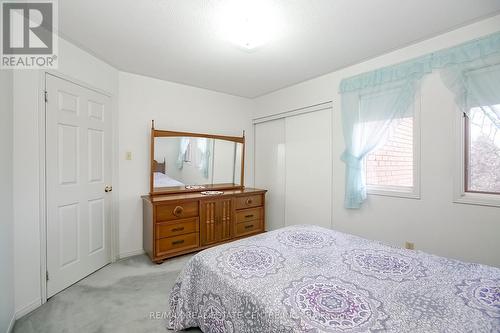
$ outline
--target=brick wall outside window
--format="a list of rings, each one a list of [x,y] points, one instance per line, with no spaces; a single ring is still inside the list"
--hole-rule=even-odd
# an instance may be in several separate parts
[[[413,187],[413,117],[408,117],[393,122],[389,131],[389,136],[385,144],[369,154],[366,160],[366,181],[368,185],[383,185]]]

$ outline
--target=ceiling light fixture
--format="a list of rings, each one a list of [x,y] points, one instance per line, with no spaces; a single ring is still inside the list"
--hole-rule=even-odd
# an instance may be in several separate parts
[[[248,51],[254,50],[277,38],[281,32],[281,21],[277,11],[272,1],[267,0],[229,0],[221,2],[218,8],[216,21],[218,26],[219,33],[222,38]]]

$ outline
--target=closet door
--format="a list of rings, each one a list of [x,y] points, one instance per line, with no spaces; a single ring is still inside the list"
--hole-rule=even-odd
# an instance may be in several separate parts
[[[285,208],[285,202],[284,198],[285,194],[285,119],[279,119],[262,123],[255,124],[255,184],[257,188],[263,188],[268,190],[266,197],[266,226],[267,230],[274,230],[285,226],[284,214]]]
[[[286,177],[285,196],[285,217],[286,225],[305,224],[313,224],[329,228],[331,227],[332,183],[332,135],[331,131],[332,125],[332,110],[328,109],[285,118],[285,140],[286,144],[285,173]]]

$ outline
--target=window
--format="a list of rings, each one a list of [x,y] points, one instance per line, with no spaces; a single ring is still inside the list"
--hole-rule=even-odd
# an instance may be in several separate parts
[[[500,195],[500,130],[496,122],[496,114],[500,112],[500,105],[495,105],[490,107],[481,107],[471,108],[463,123],[464,129],[464,192],[475,193],[491,194]],[[489,112],[493,113],[490,118]]]
[[[415,97],[415,102],[402,117],[392,120],[385,135],[380,145],[370,152],[365,159],[365,176],[368,194],[413,198],[420,198],[419,175],[419,110],[420,96],[418,91]]]
[[[366,181],[367,185],[378,186],[383,186],[402,187],[410,189],[413,187],[414,169],[413,146],[413,117],[406,117],[393,122],[389,125],[388,136],[383,145],[373,151],[367,156],[366,167]]]
[[[457,140],[454,189],[454,202],[461,203],[494,206],[500,206],[500,92],[498,88],[500,81],[500,65],[488,65],[478,68],[464,70],[462,78],[463,86],[460,91],[465,94],[458,99],[461,112],[457,112]]]

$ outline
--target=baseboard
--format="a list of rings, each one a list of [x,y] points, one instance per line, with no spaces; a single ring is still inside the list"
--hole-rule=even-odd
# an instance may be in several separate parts
[[[11,333],[14,327],[15,321],[16,320],[15,313],[13,313],[12,316],[11,320],[8,327],[7,328],[7,332],[5,333]]]
[[[145,253],[143,249],[138,250],[132,251],[121,253],[118,255],[118,259],[122,259],[127,258],[133,256],[140,255]]]
[[[40,298],[34,301],[26,306],[18,310],[16,310],[15,317],[16,320],[33,311],[39,307],[42,303]]]

